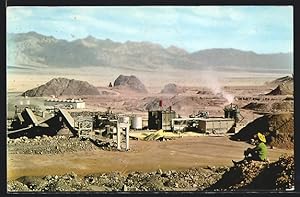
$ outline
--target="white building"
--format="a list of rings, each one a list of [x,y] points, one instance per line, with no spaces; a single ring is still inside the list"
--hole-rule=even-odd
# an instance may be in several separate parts
[[[82,99],[67,99],[61,100],[63,99],[51,98],[53,99],[49,99],[45,100],[44,105],[47,106],[55,106],[64,108],[77,109],[81,109],[85,108],[85,101],[84,103]]]

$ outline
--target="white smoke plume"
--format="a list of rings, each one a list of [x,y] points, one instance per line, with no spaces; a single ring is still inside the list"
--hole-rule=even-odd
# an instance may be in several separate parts
[[[211,70],[201,73],[200,78],[200,82],[202,83],[198,84],[209,89],[213,92],[213,94],[222,96],[223,97],[227,100],[227,102],[223,104],[226,105],[234,102],[234,96],[231,94],[224,91],[223,86],[220,81],[221,81],[222,77],[219,76],[218,73]]]

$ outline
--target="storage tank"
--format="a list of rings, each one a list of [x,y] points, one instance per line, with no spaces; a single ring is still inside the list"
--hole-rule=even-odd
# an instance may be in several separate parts
[[[136,116],[135,115],[132,119],[132,125],[131,123],[132,129],[142,129],[142,117]]]

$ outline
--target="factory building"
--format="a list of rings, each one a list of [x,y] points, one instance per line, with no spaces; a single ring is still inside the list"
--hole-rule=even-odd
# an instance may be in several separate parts
[[[234,126],[235,122],[235,120],[230,118],[206,118],[208,119],[203,119],[199,120],[199,131],[203,133],[207,133],[209,134],[213,133],[215,134],[226,133]]]
[[[173,119],[176,117],[176,112],[172,110],[157,110],[155,111],[149,111],[148,114],[148,127],[149,129],[153,129],[160,130],[158,129],[168,130],[172,130],[171,124]]]
[[[54,99],[49,99],[45,100],[44,105],[47,106],[56,106],[66,108],[77,109],[81,109],[85,108],[85,102],[81,99],[64,99],[64,100],[53,98]]]

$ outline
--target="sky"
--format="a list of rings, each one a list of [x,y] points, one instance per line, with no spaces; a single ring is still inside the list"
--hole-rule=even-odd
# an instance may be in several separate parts
[[[293,6],[127,6],[83,7],[49,7],[27,6],[25,7],[7,7],[7,33],[25,33],[30,31],[34,31],[49,36],[53,36],[59,39],[65,39],[69,41],[85,38],[90,35],[99,39],[110,39],[117,42],[136,41],[146,41],[160,44],[166,48],[173,45],[184,49],[190,52],[212,48],[233,48],[261,53],[293,52]]]

